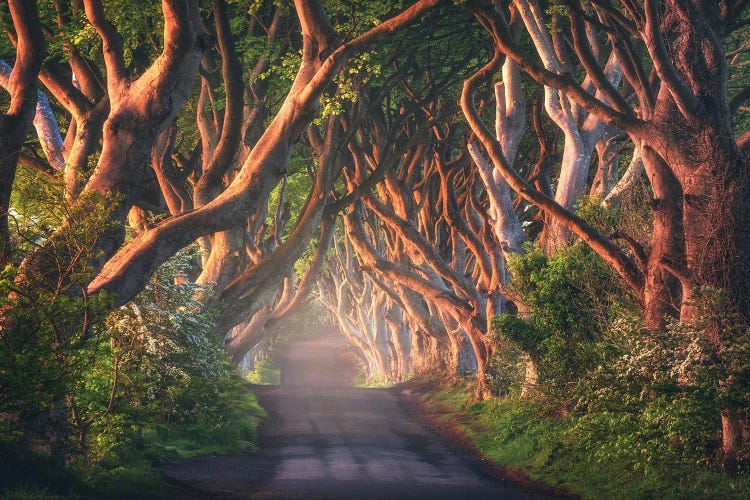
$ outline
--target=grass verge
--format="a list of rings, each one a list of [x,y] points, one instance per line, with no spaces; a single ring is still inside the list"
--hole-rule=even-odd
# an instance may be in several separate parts
[[[508,476],[522,481],[524,477],[544,485],[557,492],[587,499],[616,498],[622,499],[735,498],[750,498],[750,478],[747,474],[734,476],[719,471],[709,470],[699,464],[676,462],[668,457],[652,457],[649,463],[642,463],[641,456],[617,425],[607,425],[617,418],[610,415],[562,416],[547,413],[541,404],[511,400],[472,401],[473,381],[469,379],[444,380],[417,378],[398,387],[428,424],[470,455],[478,454],[480,460],[487,461],[489,468],[502,468]],[[591,432],[592,422],[596,422],[597,432]]]
[[[165,477],[160,470],[161,465],[199,455],[247,453],[257,450],[257,430],[260,422],[268,416],[247,386],[233,387],[231,396],[222,396],[225,402],[233,407],[226,419],[207,418],[198,414],[190,421],[164,423],[144,422],[130,425],[126,433],[117,434],[117,444],[107,451],[108,455],[93,457],[91,452],[86,460],[79,460],[64,468],[57,466],[49,459],[10,445],[0,442],[0,500],[15,499],[140,498],[179,498],[184,491]]]
[[[245,379],[252,384],[261,385],[280,385],[280,370],[271,357],[257,362],[254,369],[245,376]]]

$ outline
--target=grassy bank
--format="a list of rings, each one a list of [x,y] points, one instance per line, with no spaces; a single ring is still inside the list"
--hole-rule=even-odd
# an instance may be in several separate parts
[[[659,443],[652,442],[643,434],[640,442],[634,439],[635,433],[648,431],[635,429],[639,422],[631,421],[633,416],[597,413],[579,417],[548,414],[542,404],[508,400],[472,401],[473,382],[463,378],[452,382],[418,379],[404,385],[428,421],[439,430],[457,435],[488,460],[513,472],[519,472],[530,479],[584,498],[598,499],[603,498],[747,498],[750,494],[750,478],[747,474],[734,476],[717,471],[708,470],[700,464],[675,459],[673,455],[658,452]]]
[[[280,385],[280,370],[272,358],[267,358],[256,363],[254,369],[245,376],[245,379],[252,384],[261,385]]]
[[[9,498],[49,498],[55,495],[90,498],[136,498],[163,496],[174,488],[159,474],[159,466],[174,460],[202,454],[243,452],[255,449],[258,422],[265,414],[225,351],[223,340],[213,333],[221,305],[206,307],[197,298],[212,304],[210,287],[178,279],[198,259],[198,247],[190,247],[162,265],[145,287],[129,304],[113,310],[105,297],[97,304],[81,299],[36,299],[22,307],[14,307],[13,328],[3,334],[0,358],[0,495]],[[13,287],[13,275],[0,275],[0,293]],[[42,286],[27,297],[50,293]],[[57,293],[57,297],[68,297],[67,293]]]
[[[225,418],[218,418],[214,415],[198,415],[202,410],[195,405],[195,419],[169,423],[138,420],[126,425],[119,422],[110,422],[111,432],[101,431],[97,438],[99,448],[88,453],[85,460],[76,460],[64,469],[47,458],[4,443],[0,448],[0,499],[103,498],[154,498],[179,496],[181,490],[163,476],[159,467],[167,463],[198,455],[240,453],[256,450],[258,424],[267,416],[253,394],[238,378],[235,383],[218,396],[225,411]],[[213,408],[202,408],[209,411]]]

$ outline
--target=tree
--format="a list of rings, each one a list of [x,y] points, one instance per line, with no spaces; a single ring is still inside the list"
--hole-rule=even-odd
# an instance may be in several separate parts
[[[236,290],[246,275],[266,276],[268,284],[284,276],[317,230],[337,168],[334,164],[321,166],[321,179],[313,193],[303,225],[306,229],[283,247],[275,260],[259,263],[272,248],[257,247],[256,259],[228,262],[248,238],[238,231],[254,216],[256,241],[263,243],[268,193],[284,178],[293,148],[318,112],[318,100],[351,56],[413,22],[438,1],[422,1],[343,45],[339,43],[322,5],[303,2],[294,7],[302,27],[302,60],[283,102],[265,131],[262,126],[266,110],[264,85],[258,82],[269,65],[269,52],[259,58],[251,72],[255,81],[243,88],[240,68],[225,2],[215,1],[212,8],[221,67],[221,97],[208,53],[208,40],[196,2],[161,2],[164,19],[161,50],[151,48],[155,59],[148,63],[149,48],[124,42],[99,0],[84,1],[85,16],[101,43],[106,86],[100,85],[95,64],[64,36],[61,44],[67,61],[51,60],[41,72],[41,80],[71,115],[64,148],[67,197],[83,209],[93,193],[110,196],[115,204],[106,232],[97,238],[94,267],[98,271],[90,285],[90,293],[109,292],[118,305],[129,301],[163,260],[194,240],[204,241],[208,257],[203,264],[202,282],[219,282],[220,290],[237,277]],[[213,120],[198,118],[203,148],[195,148],[177,169],[167,164],[174,150],[173,122],[189,97],[202,60],[205,68],[199,103],[199,117],[211,112]],[[160,195],[175,215],[153,226],[146,225],[114,256],[124,240],[128,213],[141,217],[138,209],[158,207]],[[24,259],[19,280],[31,272],[48,275],[51,283],[68,278],[56,274],[54,263],[46,260],[60,233]],[[283,9],[272,9],[268,27],[259,16],[254,18],[258,30],[267,30],[267,43],[272,47],[284,21]],[[82,13],[56,2],[55,19],[61,31]],[[339,139],[322,137],[321,157],[334,155]],[[98,137],[102,139],[96,167],[87,177],[86,167],[97,152]],[[185,187],[185,181],[195,182],[191,194]],[[239,126],[244,115],[248,117],[245,129]],[[283,250],[291,246],[297,249],[290,253]],[[223,108],[215,101],[223,96]],[[286,263],[274,269],[283,257]]]
[[[600,120],[627,133],[641,148],[641,157],[654,194],[654,218],[650,249],[636,248],[629,255],[608,238],[595,230],[566,208],[528,185],[503,158],[500,145],[474,111],[473,96],[478,78],[467,80],[462,101],[464,113],[490,158],[513,189],[579,237],[616,269],[630,288],[643,301],[647,326],[660,329],[669,315],[678,315],[681,321],[695,320],[697,291],[707,287],[723,291],[727,295],[729,311],[739,314],[746,323],[750,320],[750,273],[748,269],[750,226],[747,207],[750,202],[746,133],[738,136],[734,129],[727,83],[729,74],[725,53],[726,38],[743,24],[739,21],[745,6],[744,2],[666,2],[663,6],[649,0],[638,4],[629,2],[619,6],[607,1],[560,2],[567,16],[566,30],[570,35],[577,62],[593,85],[588,87],[568,71],[546,65],[515,42],[504,14],[487,5],[474,7],[474,12],[494,39],[498,61],[507,56],[534,80],[555,92],[562,94]],[[594,30],[606,37],[632,95],[617,90],[589,45],[587,30]],[[728,461],[734,461],[743,443],[741,420],[745,418],[739,409],[723,408],[724,453]],[[539,22],[542,11],[536,2],[519,0],[512,3],[521,12],[533,13],[525,26],[539,51],[548,43]],[[718,330],[715,339],[723,338]]]
[[[267,197],[271,189],[283,176],[293,143],[309,124],[315,113],[319,97],[349,56],[362,48],[383,38],[393,31],[412,22],[438,2],[425,0],[417,3],[399,15],[383,23],[344,45],[337,46],[332,29],[321,6],[317,4],[299,3],[295,5],[301,23],[304,46],[301,66],[284,103],[255,145],[231,185],[220,195],[204,207],[178,217],[171,218],[144,232],[128,244],[109,260],[98,277],[90,284],[90,292],[106,291],[116,296],[117,303],[124,303],[141,287],[144,281],[165,258],[202,235],[219,231],[241,224],[246,214],[254,212],[259,202]]]
[[[295,54],[288,59],[297,71],[275,111],[259,81],[271,63],[269,53],[256,60],[255,81],[243,85],[227,2],[215,1],[211,12],[219,48],[212,52],[197,1],[160,3],[162,18],[144,28],[151,32],[133,42],[122,35],[134,28],[111,5],[94,0],[68,6],[56,1],[54,11],[43,12],[62,33],[58,51],[43,66],[39,76],[53,102],[58,122],[68,127],[61,151],[66,163],[64,175],[50,174],[65,191],[68,204],[52,230],[32,239],[20,265],[3,275],[3,287],[11,291],[0,306],[1,340],[32,351],[41,365],[67,367],[61,358],[90,355],[89,345],[101,342],[101,331],[92,326],[90,313],[128,303],[149,281],[154,271],[179,249],[199,239],[210,253],[203,265],[203,282],[224,281],[219,292],[231,305],[220,319],[221,334],[247,317],[251,320],[228,343],[236,362],[268,335],[264,329],[298,304],[319,271],[331,239],[331,217],[347,203],[333,204],[331,191],[342,167],[340,154],[357,127],[334,114],[309,127],[319,113],[321,96],[332,91],[333,80],[350,58],[417,20],[439,1],[424,0],[355,35],[346,44],[340,42],[320,2],[297,2],[292,12],[269,7],[270,17],[254,17],[272,50],[276,41],[274,24],[281,33],[291,12],[296,13],[302,32],[289,28],[292,45],[301,40],[301,62]],[[13,140],[13,168],[34,115],[35,79],[43,51],[29,45],[42,25],[26,4],[13,4],[19,42],[15,67],[8,83],[12,96],[11,122],[18,126],[3,137]],[[291,157],[302,135],[307,135],[314,168],[308,200],[288,237],[284,232],[284,201],[279,201],[275,224],[267,225],[268,196],[287,174]],[[70,423],[85,434],[92,420],[83,416],[79,400],[60,387],[41,380],[40,412],[36,421],[47,420],[58,444],[66,442]],[[202,79],[198,108],[200,147],[190,140],[191,127],[179,129],[184,110],[193,104],[193,87],[199,73]],[[292,268],[317,235],[319,251],[307,276],[296,284]],[[92,44],[86,48],[76,44],[65,32],[84,17],[89,28],[82,36]],[[146,208],[155,213],[168,209],[173,215],[157,222],[144,214]],[[222,260],[238,250],[249,258],[225,266]],[[37,313],[29,304],[41,299],[49,303]],[[39,377],[29,381],[29,394],[35,394]],[[211,57],[221,58],[221,70],[216,72]],[[123,245],[129,220],[133,237]],[[24,357],[10,356],[11,361],[23,366]],[[212,293],[202,293],[209,307]],[[81,374],[74,370],[64,375],[74,378]],[[266,128],[265,114],[274,111]],[[82,382],[65,378],[63,384]],[[247,116],[247,128],[239,126]]]
[[[35,2],[10,1],[8,5],[15,29],[16,59],[8,80],[7,87],[10,93],[10,103],[7,113],[0,114],[0,266],[4,266],[10,262],[12,253],[8,223],[10,198],[20,152],[35,114],[37,99],[37,91],[35,81],[44,56],[45,46]]]

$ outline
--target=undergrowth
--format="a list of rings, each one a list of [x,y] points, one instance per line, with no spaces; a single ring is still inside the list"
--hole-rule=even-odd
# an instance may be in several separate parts
[[[432,388],[420,397],[428,412],[464,432],[484,457],[506,468],[519,471],[528,477],[549,486],[562,489],[585,499],[618,498],[624,499],[657,498],[747,498],[750,491],[750,478],[746,475],[732,475],[695,463],[676,461],[673,456],[650,453],[650,461],[644,464],[640,458],[647,452],[642,448],[650,445],[634,438],[647,424],[647,415],[631,417],[607,412],[596,412],[581,416],[560,416],[541,403],[521,401],[517,399],[473,401],[474,383],[473,379],[458,379],[454,382],[432,383]]]
[[[61,293],[59,298],[13,308],[16,327],[0,335],[0,403],[4,403],[0,418],[0,498],[54,498],[58,496],[94,498],[137,498],[167,496],[175,489],[161,475],[157,467],[172,461],[201,454],[248,452],[256,448],[258,422],[266,415],[244,380],[238,374],[212,329],[219,309],[201,305],[197,297],[209,300],[209,289],[177,279],[196,257],[191,247],[165,264],[133,301],[115,310],[73,300]],[[8,272],[0,276],[0,289],[14,287],[13,275]],[[81,317],[88,318],[84,325],[79,327]]]
[[[280,371],[271,357],[270,357],[257,362],[254,367],[245,377],[248,382],[259,385],[279,385],[281,380]]]

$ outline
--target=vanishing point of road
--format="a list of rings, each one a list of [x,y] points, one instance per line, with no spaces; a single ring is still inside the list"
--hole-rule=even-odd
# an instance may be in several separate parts
[[[396,396],[389,390],[346,387],[342,384],[348,369],[342,355],[344,339],[338,335],[288,343],[278,357],[283,385],[258,387],[257,396],[270,416],[261,429],[259,454],[242,456],[198,457],[167,468],[167,474],[191,491],[190,498],[309,499],[534,499],[547,497],[520,485],[489,479],[468,461],[455,454],[433,433],[409,417],[399,405]]]

